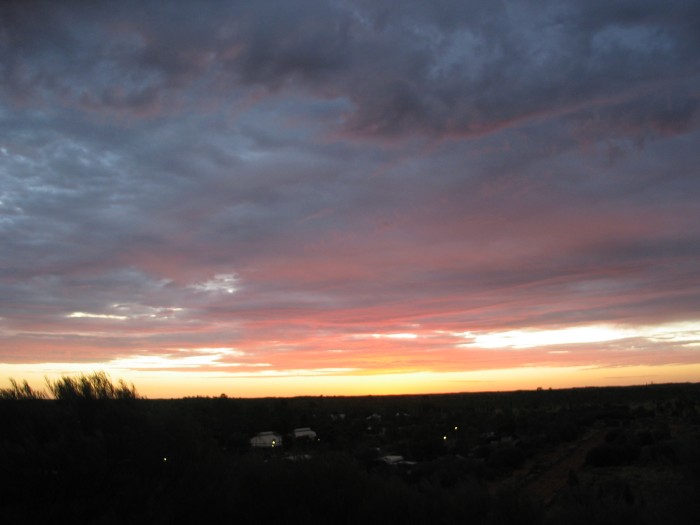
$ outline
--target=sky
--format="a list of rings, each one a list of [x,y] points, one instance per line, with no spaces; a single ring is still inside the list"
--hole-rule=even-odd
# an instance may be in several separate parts
[[[41,387],[45,378],[100,370],[134,383],[140,393],[152,398],[226,394],[239,397],[454,392],[700,381],[700,4],[693,0],[543,0],[538,2],[477,0],[368,0],[38,2],[24,0],[0,6],[0,387],[13,378]]]

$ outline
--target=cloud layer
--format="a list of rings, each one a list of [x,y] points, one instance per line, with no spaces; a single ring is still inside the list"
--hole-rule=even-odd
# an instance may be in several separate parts
[[[213,368],[249,373],[296,371],[452,371],[521,366],[698,363],[700,309],[699,104],[700,6],[691,1],[551,1],[532,7],[520,2],[281,0],[277,2],[138,2],[100,3],[14,2],[0,8],[0,363],[76,362],[186,365],[195,371]],[[480,348],[478,336],[604,326],[629,330],[623,339],[535,346],[527,349]],[[677,335],[654,340],[648,327],[666,327]]]

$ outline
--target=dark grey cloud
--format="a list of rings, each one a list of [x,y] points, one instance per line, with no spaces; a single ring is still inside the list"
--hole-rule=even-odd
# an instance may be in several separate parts
[[[666,131],[683,127],[695,112],[698,77],[696,56],[700,43],[692,21],[698,19],[697,6],[685,1],[646,5],[630,1],[604,5],[586,2],[548,2],[533,8],[517,3],[442,2],[431,7],[423,3],[308,2],[223,3],[210,2],[195,6],[185,4],[166,9],[147,3],[94,6],[84,9],[48,3],[7,7],[3,17],[3,83],[7,95],[29,104],[63,105],[87,110],[146,115],[187,109],[203,95],[224,101],[237,91],[262,87],[268,94],[295,87],[328,97],[346,98],[353,106],[345,121],[345,128],[359,134],[392,135],[410,133],[473,135],[487,133],[531,118],[575,112],[584,105],[614,110],[618,105],[635,101],[636,121],[655,121]],[[648,91],[663,95],[663,90],[675,90],[673,107],[662,110]]]

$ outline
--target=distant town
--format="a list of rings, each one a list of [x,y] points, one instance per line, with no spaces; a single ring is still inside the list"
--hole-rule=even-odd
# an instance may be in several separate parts
[[[176,400],[142,400],[134,389],[81,395],[78,389],[49,400],[5,393],[0,403],[0,455],[9,475],[3,478],[1,513],[15,521],[41,522],[59,512],[69,512],[80,523],[136,522],[175,523],[198,519],[212,523],[230,521],[245,523],[302,516],[314,523],[517,523],[696,523],[700,490],[700,384],[671,384],[642,386],[416,396],[317,397],[248,399],[195,397]]]

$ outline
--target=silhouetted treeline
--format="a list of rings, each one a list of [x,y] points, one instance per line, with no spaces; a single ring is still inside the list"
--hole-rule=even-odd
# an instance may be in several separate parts
[[[47,384],[52,398],[17,381],[0,394],[0,462],[5,468],[0,483],[0,514],[3,523],[45,523],[64,517],[76,523],[256,523],[273,520],[294,523],[446,523],[500,524],[533,523],[696,523],[700,490],[700,388],[696,385],[653,385],[641,387],[453,395],[271,398],[266,399],[192,398],[177,400],[142,399],[133,387],[99,373]],[[268,429],[285,436],[283,447],[274,449],[251,449],[250,437]],[[293,428],[312,427],[320,439],[293,439]]]

